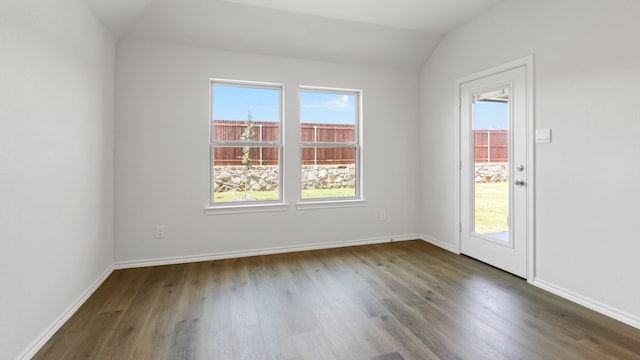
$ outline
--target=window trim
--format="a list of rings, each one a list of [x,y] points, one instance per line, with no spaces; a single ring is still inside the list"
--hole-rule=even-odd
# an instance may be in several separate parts
[[[311,92],[331,94],[355,95],[356,101],[356,109],[355,114],[357,118],[354,125],[355,129],[354,134],[355,138],[353,142],[303,142],[299,134],[299,150],[300,156],[299,173],[302,174],[302,150],[305,148],[355,148],[355,157],[356,187],[354,196],[342,197],[302,198],[302,179],[300,179],[300,189],[295,207],[300,210],[324,208],[363,206],[367,203],[364,197],[364,181],[363,172],[363,131],[363,90],[357,89],[312,86],[302,85],[298,90],[299,107],[298,111],[299,117],[299,130],[302,126],[301,111],[302,105],[301,96],[303,92]]]
[[[285,85],[281,83],[276,83],[215,78],[209,78],[209,157],[208,172],[209,176],[208,189],[209,196],[208,203],[203,210],[206,215],[245,212],[282,211],[287,210],[288,206],[285,200],[284,182],[284,164],[285,90]],[[215,84],[223,85],[261,89],[279,90],[279,118],[278,141],[216,141],[212,137],[213,133],[214,89]],[[213,185],[214,177],[214,150],[218,147],[270,147],[278,149],[278,199],[272,200],[234,201],[220,202],[215,202]]]

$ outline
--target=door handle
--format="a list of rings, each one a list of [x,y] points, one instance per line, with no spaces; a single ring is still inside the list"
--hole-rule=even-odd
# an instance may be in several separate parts
[[[515,185],[519,186],[523,186],[525,185],[525,181],[522,179],[516,179],[514,182]]]

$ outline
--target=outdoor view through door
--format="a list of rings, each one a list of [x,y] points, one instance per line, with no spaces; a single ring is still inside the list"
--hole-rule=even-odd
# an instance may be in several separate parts
[[[531,118],[528,112],[530,99],[527,84],[527,64],[474,75],[459,83],[460,107],[460,252],[522,277],[527,277],[529,213],[528,192],[532,175],[528,165],[528,137]]]
[[[474,95],[473,108],[474,151],[475,172],[473,232],[479,235],[483,235],[499,241],[508,242],[509,238],[509,115],[509,88]]]

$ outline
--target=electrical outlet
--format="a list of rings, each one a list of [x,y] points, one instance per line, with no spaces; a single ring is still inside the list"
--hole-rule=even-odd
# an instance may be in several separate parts
[[[380,211],[379,214],[379,221],[381,222],[385,222],[387,217],[386,212],[387,211]]]
[[[165,226],[163,225],[157,225],[155,231],[155,238],[158,239],[162,239],[166,237],[166,233]]]

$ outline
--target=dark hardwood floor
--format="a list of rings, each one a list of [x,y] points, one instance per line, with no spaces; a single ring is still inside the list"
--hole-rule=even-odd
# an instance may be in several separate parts
[[[640,331],[528,285],[525,281],[463,256],[457,256],[421,241],[410,241],[347,248],[115,271],[79,310],[39,352],[34,359],[365,359],[370,360],[441,359],[640,359]]]

